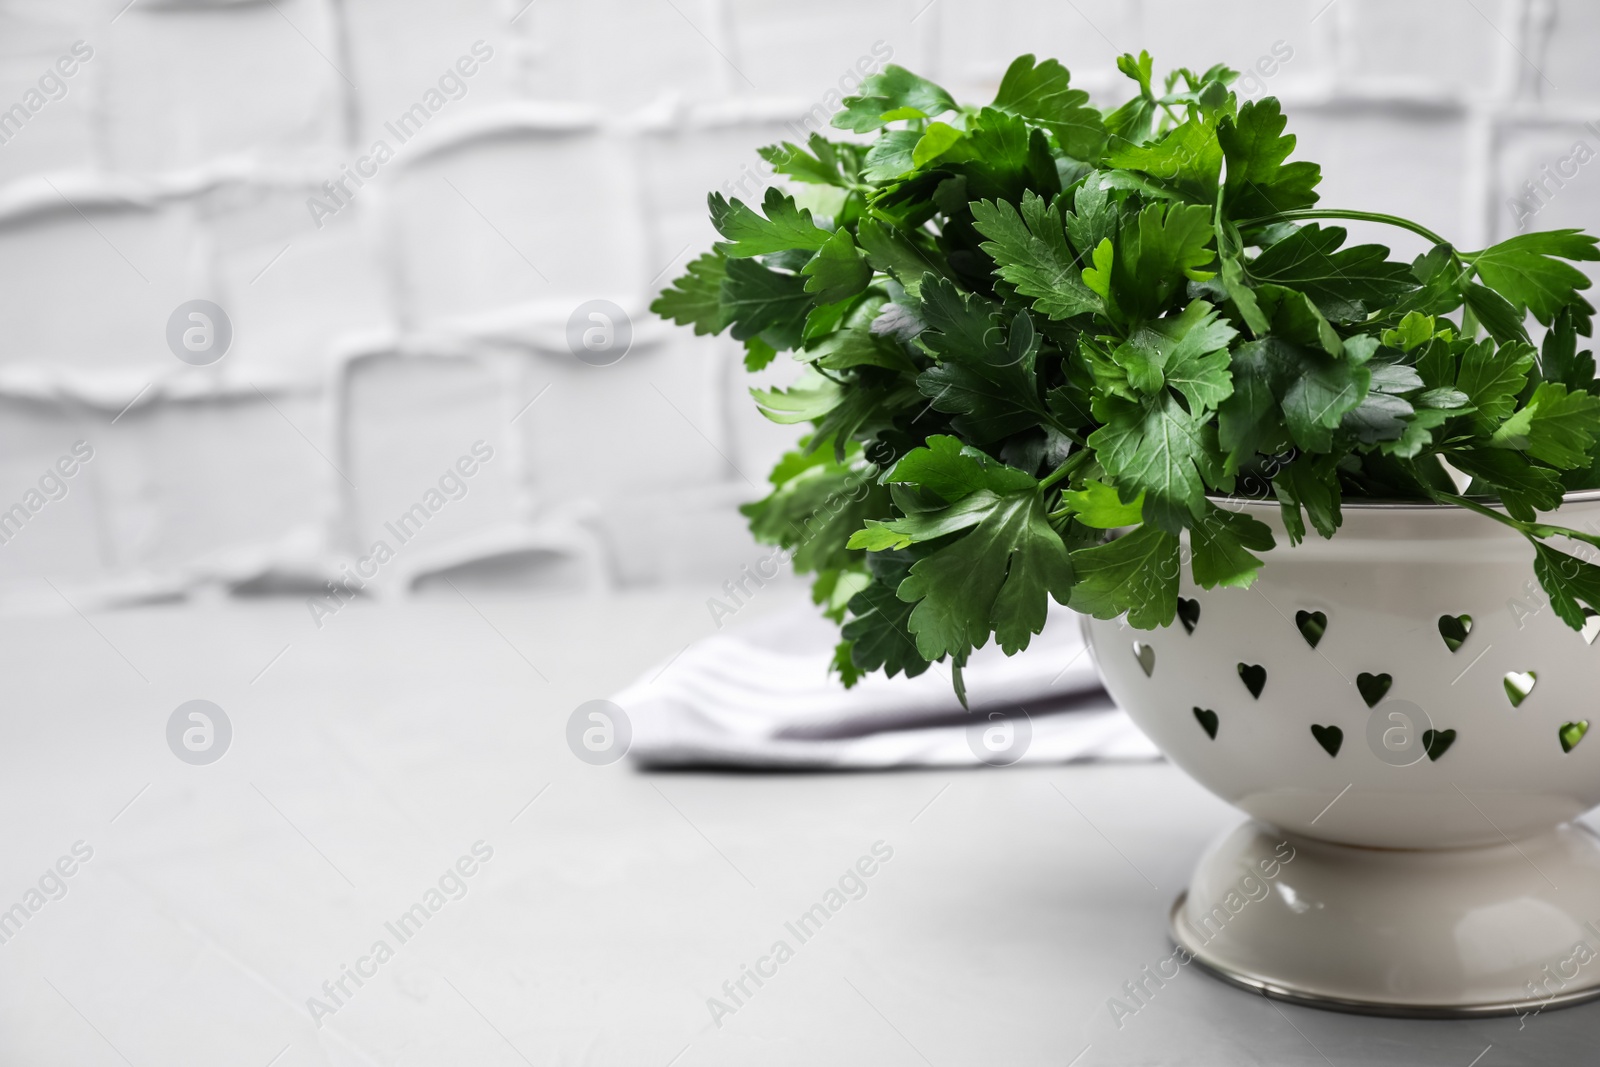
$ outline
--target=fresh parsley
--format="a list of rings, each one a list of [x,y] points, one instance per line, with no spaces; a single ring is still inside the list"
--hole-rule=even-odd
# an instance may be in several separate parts
[[[991,638],[1010,655],[1044,627],[1049,600],[1148,629],[1175,617],[1184,538],[1197,585],[1249,588],[1275,543],[1271,528],[1228,504],[1240,496],[1275,497],[1291,541],[1338,532],[1343,499],[1418,499],[1463,507],[1515,528],[1534,544],[1534,570],[1560,617],[1575,628],[1600,609],[1600,568],[1553,545],[1565,539],[1600,549],[1600,536],[1543,523],[1566,492],[1600,487],[1600,389],[1591,352],[1579,350],[1594,315],[1580,263],[1600,261],[1596,238],[1574,230],[1526,234],[1468,253],[1420,225],[1386,214],[1318,207],[1319,165],[1299,159],[1277,99],[1240,103],[1224,66],[1157,79],[1148,53],[1118,60],[1138,94],[1114,111],[1096,108],[1058,61],[1018,57],[989,106],[964,107],[941,87],[897,65],[866,79],[833,120],[855,136],[770,146],[760,153],[792,185],[768,190],[759,207],[712,193],[708,206],[721,240],[651,305],[657,313],[700,334],[732,332],[755,371],[785,351],[807,368],[790,388],[751,390],[765,415],[811,431],[772,471],[770,495],[743,508],[758,538],[784,547],[844,636],[833,664],[848,685],[870,670],[915,676],[941,660],[959,670]],[[1405,263],[1380,244],[1347,245],[1346,221],[1380,222],[1423,236],[1432,250]]]

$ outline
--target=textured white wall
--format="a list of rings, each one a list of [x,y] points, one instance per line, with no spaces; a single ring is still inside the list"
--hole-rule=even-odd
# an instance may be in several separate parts
[[[1283,97],[1304,154],[1323,163],[1325,204],[1403,212],[1473,247],[1516,232],[1520,212],[1536,227],[1600,225],[1600,166],[1574,161],[1575,144],[1600,145],[1600,5],[1580,0],[1078,0],[245,0],[5,0],[0,3],[0,110],[0,150],[0,509],[42,500],[28,491],[79,440],[94,452],[0,549],[0,602],[7,610],[136,599],[190,590],[314,588],[384,538],[395,551],[373,586],[390,593],[452,567],[549,551],[560,566],[527,569],[535,581],[722,581],[755,553],[732,506],[756,493],[768,465],[794,435],[754,414],[733,346],[664,327],[643,311],[655,291],[713,237],[702,208],[708,188],[760,189],[755,147],[783,137],[875,45],[969,99],[986,99],[1009,58],[1026,50],[1063,59],[1080,83],[1113,100],[1125,92],[1113,57],[1147,47],[1161,68],[1218,63],[1270,71],[1250,90]],[[633,348],[619,364],[591,367],[568,351],[566,321],[578,304],[600,297],[632,313]],[[164,340],[170,313],[195,297],[223,306],[235,330],[227,357],[205,368],[177,361]],[[312,212],[307,203],[382,141],[393,153],[344,205]],[[456,498],[432,490],[477,440],[494,449]],[[446,501],[403,546],[384,524],[429,499]],[[387,124],[432,101],[425,126],[403,144]],[[1510,206],[1529,180],[1544,181],[1542,201]]]

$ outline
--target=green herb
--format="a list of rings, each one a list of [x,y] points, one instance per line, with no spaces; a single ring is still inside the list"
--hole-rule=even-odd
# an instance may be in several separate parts
[[[1149,55],[1118,60],[1139,93],[1115,111],[1097,110],[1058,61],[1018,57],[988,107],[962,107],[941,87],[895,65],[865,80],[833,125],[872,137],[769,146],[760,155],[808,193],[769,190],[759,208],[712,194],[711,219],[724,240],[691,264],[652,309],[699,334],[731,331],[755,371],[786,351],[808,368],[792,387],[751,391],[768,417],[812,429],[772,473],[772,493],[744,509],[758,538],[784,546],[844,635],[834,665],[848,685],[869,670],[916,675],[948,659],[957,681],[970,653],[993,638],[1009,655],[1043,627],[1049,599],[1145,629],[1172,623],[1185,536],[1197,585],[1250,587],[1275,539],[1269,527],[1229,504],[1244,496],[1276,498],[1291,541],[1338,532],[1342,499],[1409,499],[1461,506],[1517,529],[1534,544],[1534,570],[1561,618],[1575,628],[1600,608],[1600,568],[1552,546],[1564,538],[1600,548],[1600,536],[1542,523],[1568,491],[1600,487],[1600,390],[1592,354],[1578,349],[1594,315],[1577,262],[1600,261],[1596,238],[1571,230],[1521,235],[1479,252],[1463,252],[1418,223],[1374,212],[1317,208],[1320,167],[1299,159],[1277,100],[1239,103],[1229,69],[1179,70],[1158,86]],[[1379,222],[1424,237],[1432,249],[1408,264],[1379,244],[1347,245],[1346,221]]]

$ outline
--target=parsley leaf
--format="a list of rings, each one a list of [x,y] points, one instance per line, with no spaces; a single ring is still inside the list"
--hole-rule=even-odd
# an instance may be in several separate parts
[[[1451,464],[1474,479],[1472,491],[1478,492],[1479,481],[1494,488],[1511,516],[1523,521],[1534,521],[1537,511],[1555,510],[1560,504],[1562,489],[1558,474],[1549,468],[1534,465],[1516,451],[1494,448],[1475,447],[1452,450],[1449,457]]]
[[[1248,273],[1241,247],[1242,239],[1235,228],[1225,222],[1219,214],[1216,225],[1216,237],[1222,287],[1253,335],[1258,338],[1266,336],[1272,327],[1249,283]]]
[[[917,130],[894,130],[884,133],[868,152],[864,160],[863,178],[869,181],[883,181],[897,178],[915,169],[914,154],[923,135]]]
[[[746,370],[753,372],[761,370],[770,365],[777,355],[777,350],[760,337],[756,336],[746,339],[744,343],[746,353],[743,360]]]
[[[1491,341],[1484,341],[1464,349],[1454,385],[1486,419],[1498,422],[1510,415],[1534,364],[1534,351],[1530,345],[1513,343],[1497,348]]]
[[[1320,166],[1307,162],[1285,163],[1298,141],[1294,135],[1283,135],[1287,121],[1276,98],[1269,97],[1241,106],[1236,119],[1223,119],[1216,133],[1226,161],[1225,209],[1234,219],[1249,220],[1312,205],[1319,200],[1314,188],[1321,182]]]
[[[917,677],[929,669],[930,661],[919,654],[916,639],[907,627],[914,606],[899,599],[895,592],[908,575],[913,559],[906,553],[874,553],[869,556],[868,569],[873,581],[850,599],[848,609],[852,617],[842,627],[841,634],[844,639],[836,660],[846,662],[857,672],[883,671],[889,678],[903,672],[907,678]],[[849,685],[850,674],[841,669],[841,675]]]
[[[919,297],[923,276],[929,273],[945,273],[948,269],[936,251],[922,248],[913,236],[873,219],[862,219],[858,227],[857,240],[872,268],[885,273],[897,281],[912,298]]]
[[[1214,237],[1210,211],[1202,205],[1156,203],[1121,221],[1115,245],[1107,238],[1094,250],[1093,267],[1084,270],[1083,279],[1089,288],[1108,300],[1107,312],[1132,320],[1156,317],[1183,288],[1186,280],[1201,281],[1213,276],[1200,270],[1216,258],[1211,247]]]
[[[1533,457],[1560,469],[1571,469],[1588,465],[1600,427],[1600,398],[1581,391],[1569,393],[1566,386],[1558,383],[1545,382],[1539,384],[1525,407],[1512,416],[1493,434],[1492,443],[1499,447],[1524,450]]]
[[[1273,480],[1274,492],[1280,503],[1280,510],[1291,544],[1298,544],[1305,536],[1305,527],[1301,515],[1302,509],[1320,535],[1325,538],[1332,538],[1342,523],[1341,492],[1337,475],[1336,456],[1302,456],[1279,470]]]
[[[865,365],[900,371],[913,371],[914,366],[901,347],[885,336],[873,332],[872,325],[887,304],[883,297],[870,295],[862,300],[845,305],[845,313],[832,332],[823,333],[818,340],[808,342],[804,349],[795,353],[796,358],[828,370],[845,370]]]
[[[1191,120],[1168,132],[1160,141],[1152,145],[1137,145],[1125,142],[1118,143],[1107,154],[1105,163],[1122,170],[1141,172],[1157,189],[1196,204],[1209,206],[1215,203],[1224,154],[1216,130],[1207,123]]]
[[[821,419],[845,402],[846,396],[837,383],[811,372],[791,387],[768,389],[750,389],[751,393],[762,413],[771,421],[782,424],[793,424]]]
[[[696,335],[718,334],[730,324],[732,317],[722,303],[721,294],[727,260],[720,252],[710,252],[701,255],[687,265],[685,274],[674,281],[670,287],[664,290],[650,306],[651,311],[680,325],[692,326]]]
[[[1568,229],[1519,235],[1484,250],[1471,259],[1485,283],[1508,300],[1520,315],[1531,311],[1541,323],[1549,325],[1561,310],[1581,302],[1578,291],[1589,288],[1591,283],[1585,274],[1562,260],[1583,261],[1600,261],[1600,249],[1596,249],[1597,237]]]
[[[904,119],[925,119],[950,111],[958,110],[957,104],[945,89],[897,65],[890,64],[882,72],[869,76],[862,82],[858,94],[843,99],[843,109],[832,118],[832,126],[860,133],[875,130],[889,122]]]
[[[1054,417],[1038,395],[1035,364],[1041,341],[1026,313],[1018,313],[1007,331],[997,308],[980,297],[962,292],[950,281],[937,279],[923,283],[921,316],[930,328],[919,337],[940,362],[918,375],[917,386],[935,410],[957,415],[952,424],[968,438],[983,444]]]
[[[812,305],[812,297],[806,293],[804,279],[796,275],[774,271],[753,260],[734,259],[726,261],[725,274],[720,289],[720,302],[731,323],[733,339],[743,341],[761,334],[775,349],[795,348],[800,342],[806,316]]]
[[[1274,285],[1262,285],[1255,291],[1261,310],[1270,321],[1272,334],[1308,348],[1318,348],[1332,356],[1344,355],[1344,344],[1337,332],[1307,294],[1301,291]]]
[[[1090,162],[1097,161],[1106,143],[1107,133],[1099,111],[1088,103],[1089,97],[1085,91],[1070,88],[1070,71],[1052,58],[1035,65],[1034,55],[1018,56],[1006,71],[992,106],[999,110],[1031,120],[1051,132],[1066,155]]]
[[[1398,440],[1405,432],[1415,413],[1414,407],[1403,395],[1423,389],[1423,380],[1412,367],[1396,363],[1381,363],[1370,367],[1370,389],[1358,406],[1343,417],[1341,428],[1366,444]],[[1449,399],[1441,395],[1434,399]]]
[[[1130,54],[1120,55],[1115,63],[1121,72],[1138,83],[1139,91],[1133,98],[1106,116],[1105,123],[1109,135],[1114,143],[1127,142],[1140,145],[1150,137],[1159,105],[1152,91],[1153,60],[1147,51],[1136,57]]]
[[[950,534],[969,529],[988,517],[1000,502],[1000,497],[989,490],[981,490],[942,510],[909,514],[903,518],[891,521],[871,520],[848,541],[849,548],[875,551],[902,549],[916,543],[938,540]]]
[[[1534,572],[1544,590],[1549,594],[1551,607],[1572,629],[1581,629],[1587,622],[1587,614],[1600,611],[1600,567],[1539,543],[1535,543]]]
[[[1059,203],[1047,207],[1043,198],[1030,191],[1024,194],[1020,211],[1007,202],[977,201],[971,205],[975,228],[989,239],[980,247],[995,259],[1000,276],[1023,295],[1032,298],[1035,309],[1052,319],[1063,320],[1102,309],[1101,300],[1083,283],[1074,253],[1067,242]]]
[[[1183,395],[1191,413],[1208,414],[1232,393],[1233,388],[1227,346],[1238,333],[1210,304],[1200,299],[1191,303],[1181,314],[1148,322],[1135,331],[1126,342],[1113,352],[1113,359],[1127,371],[1131,383],[1148,395],[1167,385]]]
[[[1230,368],[1233,391],[1218,407],[1219,446],[1225,453],[1224,474],[1235,474],[1264,446],[1287,434],[1278,406],[1278,395],[1287,387],[1289,376],[1284,369],[1294,357],[1277,351],[1280,347],[1287,348],[1289,343],[1273,338],[1241,345],[1232,352]]]
[[[737,199],[729,201],[719,193],[711,193],[708,198],[713,225],[729,243],[720,248],[729,258],[746,258],[794,249],[817,251],[829,240],[831,233],[814,225],[810,211],[796,206],[794,199],[775,187],[768,188],[763,205],[764,217]]]
[[[1100,619],[1114,619],[1126,613],[1129,625],[1146,630],[1168,625],[1175,619],[1180,569],[1179,538],[1147,523],[1129,534],[1102,545],[1071,552],[1071,561],[1077,575],[1069,603],[1070,608]]]
[[[1463,299],[1470,310],[1474,313],[1490,335],[1498,344],[1509,344],[1516,341],[1528,342],[1529,338],[1523,320],[1525,312],[1520,310],[1499,293],[1483,285],[1474,282],[1466,285],[1462,292]]]
[[[1059,191],[1059,173],[1050,151],[1047,136],[1042,130],[1031,129],[1023,119],[992,108],[984,108],[968,119],[967,136],[950,148],[939,160],[941,168],[956,172],[966,180],[965,195],[955,200],[956,205],[979,199],[1001,199],[1018,203],[1028,189],[1049,196]]]
[[[1558,382],[1574,390],[1595,391],[1596,364],[1593,355],[1590,351],[1577,352],[1577,332],[1572,311],[1568,308],[1559,313],[1544,339],[1539,364],[1541,376],[1546,381]]]
[[[908,627],[916,636],[919,655],[932,660],[948,654],[963,662],[968,652],[986,643],[991,631],[1007,655],[1026,648],[1031,636],[1043,630],[1047,608],[1047,594],[1064,605],[1072,588],[1073,572],[1067,549],[1047,520],[1039,493],[1027,490],[993,498],[974,530],[916,562],[897,592],[902,600],[916,603]]]
[[[1098,177],[1100,171],[1087,176],[1074,195],[1073,211],[1065,215],[1064,222],[1072,246],[1081,259],[1089,259],[1099,245],[1116,234],[1121,218],[1121,207]]]
[[[1007,653],[1022,649],[1043,626],[1047,591],[1064,603],[1072,578],[1067,549],[1047,521],[1035,478],[967,447],[949,435],[935,435],[926,446],[908,453],[889,475],[889,481],[922,490],[946,501],[946,506],[919,510],[891,522],[872,522],[852,537],[849,546],[877,551],[901,549],[918,542],[940,541],[956,534],[965,535],[941,545],[913,565],[898,594],[906,602],[918,602],[908,621],[924,659],[953,655],[959,664],[994,631]]]
[[[832,142],[813,132],[806,142],[810,152],[789,142],[757,149],[761,158],[773,166],[775,172],[794,178],[799,181],[847,188],[859,177],[861,152],[858,146]]]
[[[1164,391],[1150,401],[1135,404],[1112,396],[1095,400],[1095,415],[1105,423],[1087,439],[1101,463],[1120,483],[1145,494],[1144,514],[1147,522],[1175,534],[1190,516],[1198,518],[1205,513],[1205,482],[1221,476],[1215,458],[1215,431],[1206,421],[1185,411],[1171,394]]]
[[[1243,512],[1214,507],[1191,529],[1193,579],[1204,588],[1228,587],[1248,588],[1254,583],[1263,562],[1251,552],[1265,552],[1275,547],[1275,539],[1270,526]]]
[[[860,554],[846,547],[851,535],[865,521],[888,512],[888,491],[874,484],[859,462],[839,463],[828,452],[820,450],[808,453],[787,452],[770,478],[774,488],[765,498],[741,506],[741,512],[750,519],[750,527],[757,540],[790,550],[790,559],[798,572],[813,572],[848,567],[857,562]]]
[[[1350,324],[1365,319],[1371,308],[1389,305],[1418,287],[1408,264],[1388,261],[1389,249],[1372,243],[1339,250],[1346,236],[1345,229],[1312,224],[1303,227],[1267,248],[1248,266],[1249,275],[1258,281],[1298,289],[1312,300],[1329,320]]]
[[[1088,479],[1083,490],[1063,492],[1062,502],[1072,509],[1075,519],[1083,525],[1097,529],[1111,529],[1139,524],[1142,520],[1144,494],[1140,493],[1131,503],[1124,503],[1115,488],[1093,479]]]
[[[935,435],[929,438],[925,446],[912,450],[902,458],[888,476],[890,482],[915,485],[935,493],[947,503],[956,503],[973,493],[987,489],[999,494],[1037,487],[1037,481],[1031,476],[1000,463],[949,435]]]
[[[874,272],[856,246],[848,231],[840,228],[818,250],[816,254],[799,272],[806,278],[803,291],[813,295],[817,304],[833,304],[847,299],[865,290]]]
[[[1372,372],[1346,359],[1337,358],[1276,337],[1241,346],[1233,355],[1234,394],[1223,404],[1219,414],[1219,433],[1223,433],[1231,467],[1236,470],[1261,441],[1270,438],[1277,421],[1271,418],[1276,400],[1284,427],[1298,449],[1326,453],[1332,446],[1332,431],[1339,427],[1346,414],[1356,408],[1367,394]]]

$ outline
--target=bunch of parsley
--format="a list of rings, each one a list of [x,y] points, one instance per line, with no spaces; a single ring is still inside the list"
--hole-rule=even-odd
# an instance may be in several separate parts
[[[801,195],[770,188],[760,209],[712,193],[711,219],[723,238],[651,306],[699,334],[730,330],[755,372],[786,351],[808,368],[792,388],[751,391],[766,416],[811,430],[771,473],[772,492],[744,509],[758,538],[786,547],[843,635],[834,664],[847,684],[872,669],[915,676],[948,657],[960,693],[960,666],[993,636],[1008,655],[1025,648],[1045,622],[1048,599],[1145,629],[1171,624],[1183,552],[1200,587],[1250,586],[1275,536],[1230,500],[1271,493],[1292,542],[1338,531],[1343,497],[1452,503],[1515,527],[1533,543],[1535,571],[1559,616],[1575,629],[1600,608],[1600,568],[1545,543],[1563,537],[1600,547],[1600,537],[1539,522],[1571,490],[1600,487],[1600,382],[1577,337],[1592,334],[1587,278],[1568,261],[1600,261],[1595,238],[1573,230],[1526,234],[1468,254],[1418,224],[1382,214],[1316,209],[1320,167],[1298,160],[1277,99],[1239,104],[1228,68],[1175,72],[1158,93],[1147,54],[1118,61],[1139,92],[1109,113],[1094,107],[1057,61],[1018,57],[988,107],[960,107],[944,89],[896,65],[866,80],[832,124],[877,138],[775,145],[761,154]],[[1349,246],[1335,219],[1383,222],[1421,235],[1433,249],[1408,264],[1377,244]],[[1530,316],[1544,329],[1537,349],[1525,325]]]

